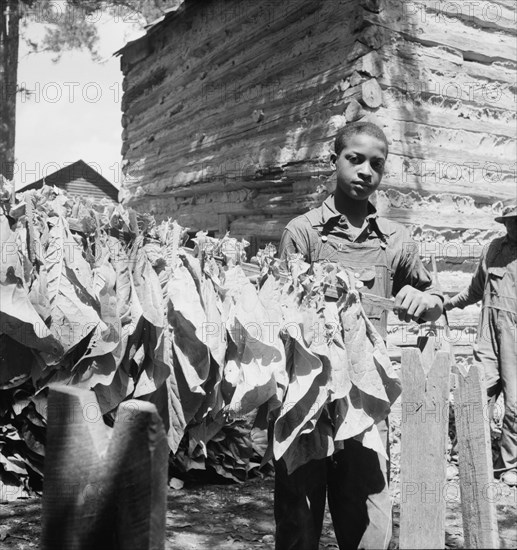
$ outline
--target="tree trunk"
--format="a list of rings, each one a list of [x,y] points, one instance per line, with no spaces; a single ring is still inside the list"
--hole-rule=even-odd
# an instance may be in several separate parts
[[[13,176],[15,137],[17,74],[18,62],[19,30],[20,10],[19,0],[0,0],[0,174],[11,180]]]

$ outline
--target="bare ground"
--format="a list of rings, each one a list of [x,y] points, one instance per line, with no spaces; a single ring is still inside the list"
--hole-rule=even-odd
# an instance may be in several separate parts
[[[167,550],[244,550],[259,549],[264,550],[273,548],[274,523],[273,514],[273,477],[269,476],[263,479],[257,478],[240,485],[235,484],[186,486],[180,490],[169,489],[167,520]],[[31,498],[0,505],[0,548],[7,550],[37,548],[40,533],[41,503],[40,498]],[[516,492],[498,483],[501,487],[497,508],[502,548],[517,548],[516,507]],[[460,504],[456,502],[449,502],[447,512],[446,548],[462,549],[463,545]],[[337,548],[328,512],[325,519],[320,549]],[[394,536],[389,548],[398,549],[399,506],[395,501],[394,512]]]
[[[166,550],[265,550],[274,548],[273,488],[274,476],[256,477],[242,484],[186,484],[181,490],[169,489],[168,501]],[[38,547],[41,525],[41,499],[36,497],[7,502],[0,502],[0,550],[24,550]],[[517,548],[517,490],[498,482],[494,486],[492,497],[496,504],[502,548]],[[399,510],[400,497],[399,480],[400,434],[400,418],[396,408],[391,418],[391,455],[392,459],[391,488],[394,504],[393,512],[394,532],[390,546],[392,550],[398,548]],[[447,500],[447,512],[445,548],[464,549],[461,509],[459,493],[457,477],[451,476]],[[319,550],[337,547],[329,515],[327,511]]]

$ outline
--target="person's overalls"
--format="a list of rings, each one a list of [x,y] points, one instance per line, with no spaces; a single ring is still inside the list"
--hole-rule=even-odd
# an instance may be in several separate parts
[[[337,541],[341,550],[364,549],[387,549],[391,536],[391,500],[388,489],[389,467],[385,458],[353,439],[349,439],[342,442],[336,442],[336,453],[325,459],[313,460],[288,475],[284,461],[275,462],[275,492],[276,550],[317,550],[322,527],[327,489],[329,505]],[[374,220],[377,237],[358,244],[331,234],[332,227],[324,227],[314,231],[311,237],[309,262],[325,260],[340,263],[353,270],[357,278],[363,282],[365,292],[387,297],[391,294],[391,272],[386,251],[386,241]],[[384,339],[386,338],[386,312],[364,309]],[[380,434],[388,450],[388,427],[386,419],[377,425]],[[314,429],[318,430],[319,422],[332,422],[328,406]],[[308,212],[307,216],[314,226],[315,221]]]
[[[503,240],[496,240],[491,244],[486,257],[487,272],[476,344],[474,348],[474,359],[482,364],[485,374],[488,394],[493,404],[502,390],[504,395],[504,413],[500,445],[500,455],[494,463],[494,471],[497,473],[517,467],[517,428],[516,423],[517,405],[517,264],[515,244],[502,247]]]

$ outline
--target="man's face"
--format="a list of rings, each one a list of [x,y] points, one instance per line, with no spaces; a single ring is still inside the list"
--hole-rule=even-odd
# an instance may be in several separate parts
[[[504,221],[504,224],[506,228],[509,239],[514,242],[517,242],[517,217],[512,217]]]
[[[348,139],[345,147],[338,157],[332,155],[332,162],[336,170],[337,186],[346,196],[354,200],[365,200],[379,187],[383,174],[387,152],[385,144],[376,138],[366,134],[355,134]]]

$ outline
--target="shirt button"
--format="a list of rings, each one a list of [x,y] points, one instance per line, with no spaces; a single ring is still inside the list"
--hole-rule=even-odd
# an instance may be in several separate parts
[[[327,237],[326,235],[322,235],[321,238],[322,241],[325,242],[327,241]]]
[[[356,273],[354,274],[356,278],[359,278],[360,276],[360,274],[358,273]]]
[[[357,288],[362,288],[364,285],[365,284],[361,281],[356,281],[355,286]]]

